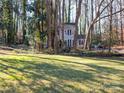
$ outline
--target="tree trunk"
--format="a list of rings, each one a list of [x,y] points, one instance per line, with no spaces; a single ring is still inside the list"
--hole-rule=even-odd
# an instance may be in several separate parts
[[[123,18],[122,12],[124,11],[121,11],[120,14],[120,18],[121,30],[121,44],[123,47],[124,43],[124,38],[123,35],[124,37],[123,26],[123,20],[122,16]],[[120,0],[120,10],[122,10],[122,0]]]
[[[74,41],[74,49],[78,48],[77,47],[77,42],[78,30],[78,24],[81,13],[81,10],[82,0],[79,0],[77,9],[76,13],[75,26]]]
[[[52,49],[52,37],[51,26],[52,28],[51,24],[52,20],[51,22],[51,13],[52,15],[51,10],[51,1],[49,0],[45,0],[46,2],[46,9],[47,11],[46,12],[47,16],[46,14],[47,19],[47,23],[48,23],[47,27],[48,39],[48,48],[51,49]]]
[[[110,26],[109,39],[109,54],[111,52],[112,42],[112,2],[110,0]]]

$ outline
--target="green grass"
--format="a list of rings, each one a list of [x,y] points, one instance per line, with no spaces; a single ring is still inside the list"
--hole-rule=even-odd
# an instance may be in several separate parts
[[[124,58],[87,58],[81,57],[83,58],[75,57],[62,56],[52,55],[0,55],[0,93],[124,93]]]

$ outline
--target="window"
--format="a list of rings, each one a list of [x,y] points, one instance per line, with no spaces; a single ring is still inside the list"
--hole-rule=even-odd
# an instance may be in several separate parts
[[[73,43],[71,39],[68,39],[67,42],[67,47],[72,47]]]
[[[67,33],[69,36],[69,29]]]
[[[70,41],[70,48],[72,46],[71,42],[73,41],[71,39]]]
[[[70,35],[72,35],[71,30],[70,31]]]
[[[68,40],[68,47],[70,47],[70,40]]]
[[[70,31],[69,29],[67,32],[67,35],[71,35],[72,33],[71,29]]]

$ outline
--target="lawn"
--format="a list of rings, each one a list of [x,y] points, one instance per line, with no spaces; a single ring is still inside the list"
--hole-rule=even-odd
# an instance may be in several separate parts
[[[15,54],[7,55],[1,54],[0,57],[0,93],[124,93],[124,58],[99,58],[77,57],[53,55],[38,54],[32,55],[13,55]]]

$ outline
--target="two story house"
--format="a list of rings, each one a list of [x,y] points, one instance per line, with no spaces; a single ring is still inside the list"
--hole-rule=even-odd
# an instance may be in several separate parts
[[[64,26],[64,36],[65,46],[69,48],[73,48],[74,44],[74,40],[75,28],[75,24],[73,23],[65,23]],[[84,43],[84,39],[85,39],[84,35],[78,35],[77,40],[77,48],[83,48]],[[59,40],[62,40],[62,30],[60,27],[58,30],[58,36]]]

